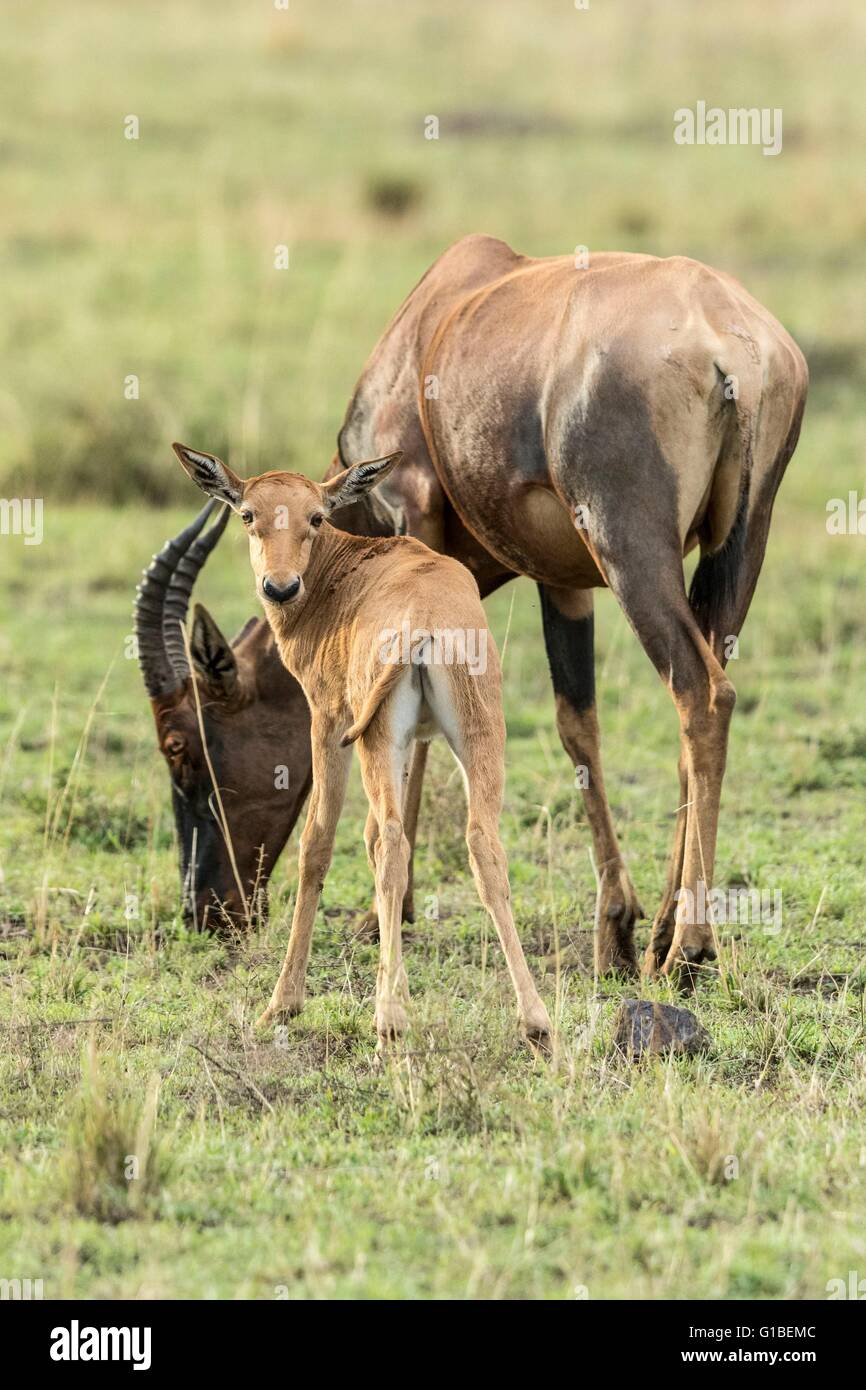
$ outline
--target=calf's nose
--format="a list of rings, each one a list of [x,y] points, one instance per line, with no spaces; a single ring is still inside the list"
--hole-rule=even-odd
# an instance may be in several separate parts
[[[275,603],[283,603],[295,597],[300,588],[301,581],[299,575],[284,585],[279,585],[267,574],[262,581],[262,589],[266,598]]]

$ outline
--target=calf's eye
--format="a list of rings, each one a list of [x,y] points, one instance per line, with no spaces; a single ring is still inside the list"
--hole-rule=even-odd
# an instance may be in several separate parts
[[[322,514],[316,514],[311,517],[310,524],[316,529],[320,527],[324,519]]]
[[[251,523],[253,519],[253,513],[249,510],[245,510],[240,513],[242,521],[247,525]]]

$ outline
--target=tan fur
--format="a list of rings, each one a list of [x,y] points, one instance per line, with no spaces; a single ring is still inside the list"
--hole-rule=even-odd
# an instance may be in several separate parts
[[[243,482],[218,460],[175,445],[181,464],[207,493],[227,499],[246,523],[255,582],[282,660],[306,693],[312,716],[313,788],[300,847],[298,890],[285,963],[269,1004],[258,1023],[267,1025],[302,1008],[313,925],[343,803],[353,740],[357,742],[369,810],[365,839],[375,883],[380,943],[375,1022],[381,1045],[405,1032],[408,989],[402,960],[401,911],[408,887],[410,848],[406,824],[414,832],[418,798],[405,793],[414,740],[438,728],[445,734],[464,772],[468,800],[467,845],[479,895],[499,934],[516,994],[521,1028],[532,1045],[548,1048],[551,1024],[526,964],[511,912],[507,865],[498,830],[504,783],[504,730],[499,662],[474,579],[461,564],[408,537],[368,540],[339,531],[324,520],[333,510],[363,495],[394,468],[400,455],[353,467],[323,486],[291,473],[269,473]],[[389,633],[404,630],[412,634],[445,632],[484,635],[486,662],[436,661],[395,659]],[[275,600],[273,596],[291,591],[292,598]]]

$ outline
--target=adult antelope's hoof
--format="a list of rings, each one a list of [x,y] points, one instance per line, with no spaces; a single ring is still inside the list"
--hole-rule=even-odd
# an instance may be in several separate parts
[[[597,906],[596,917],[596,967],[599,975],[611,973],[633,978],[639,971],[634,940],[634,928],[636,921],[644,917],[645,913],[630,884],[627,891],[602,889]]]
[[[376,943],[379,939],[379,928],[378,915],[375,909],[371,909],[362,916],[353,930],[353,939],[360,943]]]
[[[538,1055],[547,1060],[552,1056],[552,1036],[548,1029],[522,1026],[521,1031],[523,1038],[534,1055]]]
[[[693,991],[697,983],[702,967],[716,959],[716,952],[711,942],[704,945],[682,945],[677,948],[672,947],[661,969],[661,974],[684,992]]]
[[[634,943],[630,941],[610,950],[603,951],[599,950],[596,963],[598,974],[616,976],[623,978],[633,978],[639,973],[636,953]]]
[[[649,978],[657,977],[669,956],[675,932],[676,922],[670,911],[663,906],[656,915],[652,927],[650,939],[643,958],[642,973]]]
[[[353,939],[359,943],[376,943],[379,939],[379,926],[378,915],[375,905],[358,920],[353,932]],[[404,901],[402,912],[402,924],[411,925],[415,922],[414,908],[411,902]]]
[[[651,940],[643,957],[642,974],[650,979],[656,977],[663,967],[670,948],[670,942],[663,942],[657,945]]]

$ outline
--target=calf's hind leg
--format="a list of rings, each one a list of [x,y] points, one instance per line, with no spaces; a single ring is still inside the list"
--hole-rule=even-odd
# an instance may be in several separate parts
[[[407,886],[402,905],[402,919],[404,923],[413,924],[415,919],[414,900],[414,856],[419,814],[429,743],[422,741],[415,741],[408,772],[404,777],[403,804],[403,824],[410,848]],[[360,941],[378,941],[379,928],[378,911],[374,900],[372,907],[360,921],[355,931],[355,938]]]
[[[479,749],[479,761],[472,759],[466,768],[469,803],[466,836],[470,862],[480,899],[492,919],[502,946],[518,1002],[518,1016],[523,1034],[530,1043],[546,1050],[550,1047],[551,1024],[547,1011],[529,971],[512,916],[507,860],[499,835],[498,824],[502,795],[501,767],[486,765],[482,775],[483,758],[492,756],[493,750]]]
[[[527,1041],[545,1051],[550,1049],[551,1025],[548,1013],[528,968],[512,914],[507,858],[499,836],[499,822],[503,798],[504,774],[503,755],[505,732],[500,707],[497,718],[490,710],[486,719],[475,723],[471,739],[458,726],[453,712],[464,702],[449,699],[441,676],[435,683],[434,709],[451,747],[465,773],[468,803],[466,838],[470,863],[481,902],[491,917],[501,944],[517,999],[519,1023]],[[470,710],[475,702],[471,698],[467,703]],[[465,676],[471,681],[482,677]]]
[[[403,825],[401,780],[408,748],[396,749],[382,726],[381,717],[358,742],[362,777],[370,808],[365,830],[367,853],[374,876],[379,928],[380,958],[377,980],[375,1021],[380,1047],[403,1034],[407,1027],[408,984],[402,959],[402,906],[408,883],[410,847]]]

